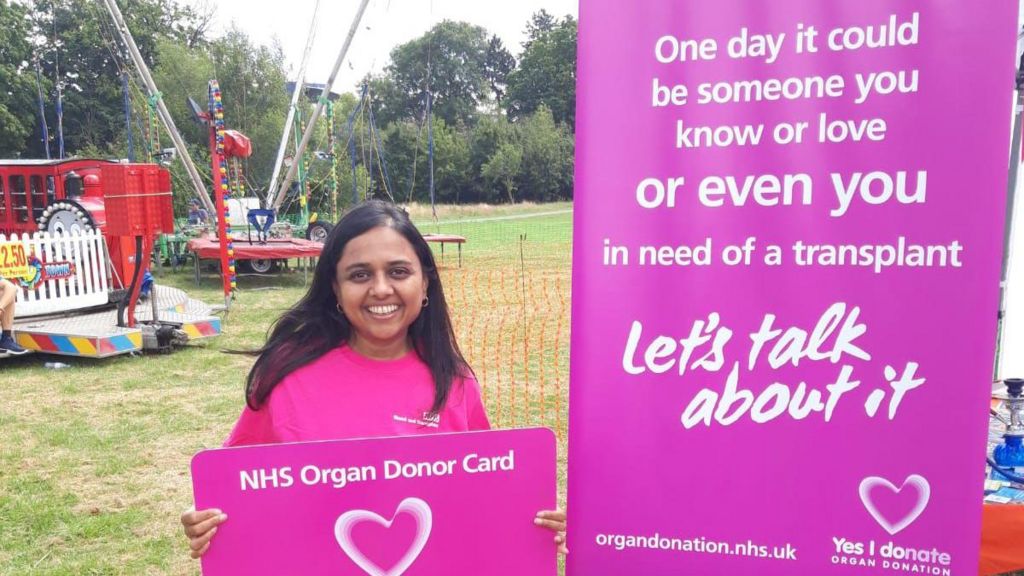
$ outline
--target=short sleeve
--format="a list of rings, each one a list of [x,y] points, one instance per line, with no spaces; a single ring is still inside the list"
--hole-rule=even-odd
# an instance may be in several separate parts
[[[464,381],[465,404],[467,413],[467,423],[469,431],[475,431],[490,430],[491,426],[482,399],[481,389],[479,384],[475,378],[467,377]]]
[[[223,447],[231,447],[275,443],[279,441],[275,436],[270,407],[268,402],[259,410],[254,410],[246,406],[235,425],[231,433],[225,442]]]

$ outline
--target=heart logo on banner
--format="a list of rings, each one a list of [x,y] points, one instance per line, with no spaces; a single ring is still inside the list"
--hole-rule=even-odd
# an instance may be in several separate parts
[[[859,484],[859,494],[862,502],[869,513],[879,525],[891,535],[895,535],[909,526],[923,513],[930,499],[930,485],[924,477],[914,474],[906,478],[902,485],[898,488],[885,478],[877,477],[867,477]],[[879,510],[871,495],[873,489],[881,487],[903,498],[916,497],[916,503],[902,518],[889,518]]]
[[[346,555],[369,576],[401,576],[416,560],[425,546],[432,528],[432,513],[428,503],[418,498],[411,497],[405,499],[400,503],[391,519],[387,520],[374,512],[363,510],[352,510],[339,515],[334,529],[337,542]],[[416,524],[416,534],[402,558],[389,570],[384,570],[365,556],[352,540],[352,532],[355,526],[363,522],[373,522],[389,530],[397,517],[403,513],[412,516]]]

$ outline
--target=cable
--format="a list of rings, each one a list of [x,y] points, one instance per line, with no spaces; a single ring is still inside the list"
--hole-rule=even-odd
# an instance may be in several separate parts
[[[987,457],[986,460],[990,467],[1004,477],[1015,483],[1024,484],[1024,476],[1021,476],[1008,469],[999,466],[991,457]]]
[[[417,129],[417,135],[416,142],[414,146],[414,160],[412,164],[412,168],[407,203],[412,203],[415,188],[416,172],[419,148],[422,138],[422,133],[426,115],[425,108]]]
[[[54,45],[55,81],[56,94],[57,98],[56,105],[56,113],[58,137],[58,158],[62,160],[65,158],[65,150],[63,130],[63,121],[62,82],[60,71],[59,54],[59,48],[57,44],[57,7],[54,3],[53,10],[53,41]]]
[[[38,98],[38,111],[40,116],[40,120],[42,133],[42,138],[45,150],[46,159],[51,160],[49,141],[49,132],[45,114],[45,107],[44,98],[42,90],[42,85],[40,68],[38,55],[35,55],[34,60],[36,75],[36,79]]]

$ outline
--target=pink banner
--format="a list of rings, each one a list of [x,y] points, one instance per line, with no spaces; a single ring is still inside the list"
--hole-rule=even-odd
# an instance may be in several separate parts
[[[555,508],[555,438],[549,429],[520,430],[275,445],[203,451],[193,459],[192,470],[197,509],[218,507],[229,516],[201,561],[204,575],[337,575],[406,576],[446,574],[555,575],[556,557],[552,533],[533,524],[537,511]]]
[[[569,576],[612,574],[677,575],[976,574],[990,384],[992,380],[1014,70],[1016,2],[873,0],[715,0],[582,0],[580,12],[569,471]]]

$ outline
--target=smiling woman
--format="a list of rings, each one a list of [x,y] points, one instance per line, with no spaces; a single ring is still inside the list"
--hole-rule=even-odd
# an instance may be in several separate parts
[[[332,286],[338,302],[337,307],[354,327],[348,345],[366,357],[380,359],[394,359],[403,356],[409,350],[408,329],[420,314],[423,307],[429,304],[427,293],[428,281],[424,275],[417,256],[410,243],[400,233],[389,227],[378,227],[367,232],[349,242],[337,266],[336,278]]]
[[[225,444],[234,446],[483,430],[490,429],[478,382],[457,346],[433,253],[404,211],[385,202],[369,201],[353,209],[338,222],[325,242],[309,291],[275,323],[247,378],[246,406]],[[218,509],[185,512],[181,518],[194,558],[206,552],[219,525],[228,518]],[[535,524],[556,531],[555,544],[564,545],[565,512],[559,510],[538,512]]]
[[[338,223],[326,241],[309,290],[305,296],[276,322],[247,379],[247,404],[253,410],[258,410],[286,377],[341,347],[349,354],[373,361],[398,360],[414,354],[428,375],[433,399],[416,417],[443,410],[454,382],[473,375],[455,341],[447,306],[432,251],[404,211],[386,202],[370,201],[352,210]]]

